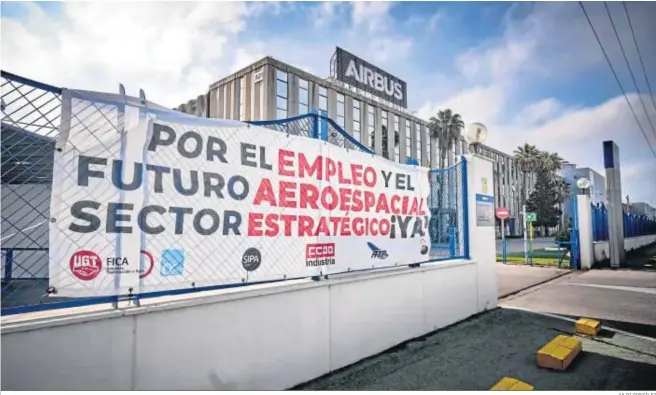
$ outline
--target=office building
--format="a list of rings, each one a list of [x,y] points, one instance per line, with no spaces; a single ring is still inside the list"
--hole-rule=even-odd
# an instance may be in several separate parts
[[[388,158],[405,164],[409,158],[415,159],[423,166],[437,168],[440,163],[439,141],[429,135],[428,121],[420,118],[407,108],[407,87],[405,82],[338,48],[331,61],[331,77],[322,78],[270,57],[264,58],[210,85],[208,93],[179,106],[177,110],[199,116],[246,121],[272,120],[288,118],[308,113],[313,108],[327,112],[328,116],[358,141],[378,154],[389,151]],[[512,156],[482,144],[477,152],[494,160],[494,178],[496,206],[509,208],[511,215],[507,229],[512,235],[521,232],[519,225],[521,208],[522,175]],[[454,164],[458,156],[470,152],[467,143],[461,137],[445,156],[444,162],[448,167]],[[387,139],[388,147],[383,148],[382,127],[399,134],[399,144],[395,146],[393,138]],[[534,175],[528,175],[529,192],[533,189],[535,181]]]
[[[633,203],[629,203],[628,212],[639,215],[647,216],[652,218],[656,218],[656,208],[647,203],[643,202],[637,202]]]

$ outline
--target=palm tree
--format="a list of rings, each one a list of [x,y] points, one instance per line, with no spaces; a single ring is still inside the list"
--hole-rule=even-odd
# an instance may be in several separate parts
[[[389,159],[388,142],[388,131],[386,125],[382,125],[382,156],[387,159]],[[394,147],[398,146],[400,143],[400,135],[398,131],[394,131]],[[375,136],[373,132],[370,136],[371,138],[371,147],[373,148],[375,145]]]
[[[447,155],[451,150],[460,137],[461,131],[464,127],[464,122],[459,114],[455,114],[449,109],[438,111],[437,117],[430,117],[428,126],[430,133],[431,139],[438,139],[439,168],[444,168]]]
[[[550,176],[550,180],[553,181],[556,179],[557,173],[561,168],[563,160],[557,153],[539,152],[538,157],[538,170],[542,170],[546,172]]]
[[[439,110],[436,117],[431,117],[428,124],[429,133],[431,140],[438,139],[439,168],[445,168],[446,158],[459,138],[464,124],[460,115],[453,113],[451,109]],[[454,223],[453,212],[443,209],[445,203],[448,207],[450,194],[445,192],[445,176],[439,177],[439,185],[435,199],[436,206],[431,207],[431,222],[430,229],[431,239],[435,242],[442,242],[447,235],[446,225],[450,223]],[[455,181],[452,177],[449,181],[451,183]],[[449,187],[448,190],[455,189]]]
[[[523,195],[522,197],[524,200],[528,192],[527,189],[528,188],[527,179],[528,174],[534,174],[540,166],[540,159],[542,158],[539,151],[536,146],[525,143],[524,146],[520,146],[515,150],[513,151],[516,163],[519,169],[522,173],[523,191]]]
[[[531,145],[525,142],[524,146],[518,146],[516,150],[513,151],[517,166],[522,173],[522,193],[520,197],[520,205],[523,207],[526,203],[528,192],[528,184],[527,180],[528,174],[533,174],[538,168],[540,164],[540,152],[535,145]]]

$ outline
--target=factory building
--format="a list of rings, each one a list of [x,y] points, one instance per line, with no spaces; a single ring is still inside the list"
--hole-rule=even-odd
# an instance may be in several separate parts
[[[337,47],[336,53],[331,60],[331,77],[322,78],[270,57],[264,58],[210,85],[208,93],[179,106],[177,110],[198,116],[245,121],[254,121],[284,119],[308,113],[312,108],[327,112],[328,116],[358,141],[378,154],[386,150],[388,159],[404,163],[410,158],[415,159],[422,166],[437,168],[440,164],[439,142],[429,134],[428,121],[420,118],[407,108],[407,86],[405,82]],[[507,233],[520,234],[521,191],[522,176],[512,156],[482,144],[478,149],[478,153],[494,160],[495,206],[510,208],[511,217],[507,224]],[[468,144],[461,137],[446,155],[444,162],[447,166],[453,165],[459,155],[469,152]],[[394,138],[387,139],[388,147],[383,151],[382,128],[399,133],[399,144],[395,144]],[[529,192],[533,189],[535,177],[528,176]]]

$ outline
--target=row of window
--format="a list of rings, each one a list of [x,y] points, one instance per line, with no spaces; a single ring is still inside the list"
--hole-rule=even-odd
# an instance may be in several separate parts
[[[353,99],[353,122],[351,131],[354,138],[373,149],[374,145],[374,131],[377,127],[376,122],[375,111],[372,106],[367,106],[367,127],[365,139],[363,139],[362,132],[361,118],[362,105],[360,101]],[[280,119],[288,117],[288,103],[289,95],[288,74],[276,69],[276,117]],[[412,157],[420,160],[422,156],[421,147],[422,141],[430,141],[429,130],[425,128],[425,137],[421,139],[421,129],[419,124],[411,123],[414,125],[415,151],[413,155],[410,137],[405,139],[405,151],[406,157]],[[298,114],[304,114],[309,112],[310,104],[309,85],[308,81],[298,78]],[[341,127],[348,130],[345,120],[346,106],[345,96],[337,92],[336,97],[336,123]],[[317,85],[318,101],[318,109],[328,112],[328,89],[323,86]],[[400,132],[400,121],[398,116],[394,114],[394,132],[388,131],[388,138],[395,139],[396,134]],[[395,160],[400,159],[400,153],[401,147],[396,145],[393,153],[388,153],[390,159]],[[240,96],[240,119],[245,120],[244,96],[242,92]],[[493,159],[506,161],[496,153],[484,151],[480,153]],[[387,129],[388,123],[388,111],[381,110],[381,122]],[[426,144],[426,154],[430,163],[431,153],[431,144]],[[412,130],[409,121],[406,125],[406,136],[410,136]],[[245,79],[241,79],[241,93],[245,87]],[[456,147],[452,146],[452,155],[456,156]],[[465,148],[464,143],[460,151]]]

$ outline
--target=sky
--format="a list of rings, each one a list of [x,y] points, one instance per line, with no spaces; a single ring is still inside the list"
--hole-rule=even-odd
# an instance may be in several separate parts
[[[645,74],[656,93],[656,2],[626,2],[627,9],[646,71],[642,70],[623,3],[607,3],[635,80],[635,85],[603,2],[585,2],[586,10],[627,95],[621,91],[578,3],[526,2],[517,3],[381,2],[128,2],[1,3],[1,66],[4,70],[53,85],[79,89],[117,92],[119,83],[124,83],[128,94],[135,95],[143,88],[149,100],[172,108],[207,91],[210,84],[267,55],[323,77],[329,76],[329,61],[337,45],[408,82],[408,107],[426,120],[440,109],[449,108],[462,115],[465,122],[483,122],[489,129],[488,145],[509,154],[526,141],[582,167],[590,167],[604,175],[602,141],[614,140],[620,148],[623,195],[629,195],[632,202],[645,201],[656,207],[656,158],[639,126],[656,152],[656,108],[656,99],[650,93]]]

